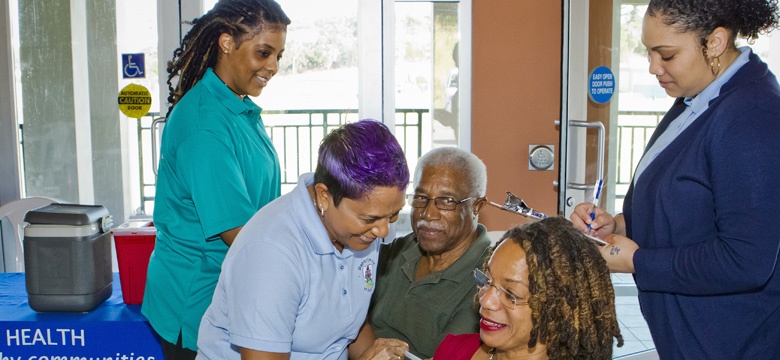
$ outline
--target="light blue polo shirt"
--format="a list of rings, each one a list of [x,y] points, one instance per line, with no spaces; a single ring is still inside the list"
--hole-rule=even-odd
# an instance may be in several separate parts
[[[213,300],[202,321],[198,342],[199,350],[198,359],[241,359],[235,346],[269,352],[291,353],[291,359],[347,359],[347,347],[356,337],[365,320],[370,300],[375,287],[375,274],[380,241],[374,241],[368,249],[356,253],[346,246],[341,253],[333,246],[306,187],[313,184],[313,174],[309,173],[301,176],[294,190],[262,208],[244,227],[227,254]]]
[[[218,234],[243,225],[263,206],[280,195],[280,167],[277,155],[260,118],[261,109],[248,98],[239,99],[209,68],[201,79],[194,85],[177,104],[167,120],[162,138],[154,214],[154,224],[157,229],[156,245],[150,260],[142,311],[157,332],[168,342],[176,343],[181,329],[184,347],[196,350],[197,330],[202,316],[211,301],[223,260],[228,248]]]

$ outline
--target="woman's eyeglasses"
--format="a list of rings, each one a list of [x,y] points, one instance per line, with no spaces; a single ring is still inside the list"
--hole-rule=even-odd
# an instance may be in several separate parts
[[[528,303],[525,301],[518,300],[518,298],[507,290],[500,286],[493,284],[493,280],[488,277],[489,276],[479,269],[474,269],[473,273],[474,275],[474,280],[478,289],[478,295],[480,299],[485,296],[491,287],[495,288],[500,291],[499,298],[499,302],[508,309],[513,310],[515,309],[517,304],[523,305]]]
[[[448,211],[455,210],[457,206],[469,200],[476,199],[473,197],[468,197],[461,200],[457,200],[451,197],[442,197],[430,198],[426,196],[422,195],[408,195],[407,198],[409,204],[414,208],[424,208],[428,206],[429,201],[433,200],[436,207],[440,210],[444,210]]]

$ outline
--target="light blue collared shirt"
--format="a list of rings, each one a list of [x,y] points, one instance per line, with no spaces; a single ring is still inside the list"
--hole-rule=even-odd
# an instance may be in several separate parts
[[[376,240],[366,249],[358,251],[345,246],[341,252],[335,248],[306,187],[314,184],[313,172],[300,175],[298,184],[292,191],[263,207],[248,221],[234,241],[227,253],[213,299],[200,324],[197,359],[241,360],[239,347],[269,352],[290,353],[290,360],[347,360],[348,345],[354,341],[365,321],[375,284],[380,240]]]
[[[685,98],[684,102],[687,106],[685,110],[676,118],[672,121],[665,131],[661,134],[649,149],[645,153],[637,166],[633,180],[635,187],[637,180],[644,171],[660,153],[703,113],[709,108],[709,103],[718,96],[723,85],[728,82],[739,69],[748,62],[751,51],[750,47],[743,47],[739,49],[741,53],[738,57],[723,73],[712,82],[700,93],[694,97],[690,98]]]

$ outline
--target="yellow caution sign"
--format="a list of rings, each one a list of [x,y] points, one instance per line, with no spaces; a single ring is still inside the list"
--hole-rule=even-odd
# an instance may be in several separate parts
[[[118,97],[118,103],[120,111],[127,116],[131,118],[139,118],[145,116],[151,107],[151,95],[148,89],[143,86],[136,84],[129,84],[120,91]]]

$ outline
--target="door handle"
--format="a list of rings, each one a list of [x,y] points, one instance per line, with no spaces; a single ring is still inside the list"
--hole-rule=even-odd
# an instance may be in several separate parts
[[[154,119],[150,127],[151,131],[152,160],[153,172],[157,177],[158,171],[158,156],[157,151],[158,147],[157,140],[157,129],[159,125],[164,125],[166,121],[166,117],[160,117],[155,119]]]
[[[590,128],[594,128],[597,130],[598,140],[597,169],[597,179],[603,178],[604,170],[605,135],[605,128],[602,122],[598,121],[594,122],[590,122],[579,120],[569,120],[568,125],[572,127]],[[593,190],[596,186],[592,184],[585,184],[569,182],[567,180],[567,188],[577,190]],[[556,120],[554,124],[560,126],[560,120]]]

